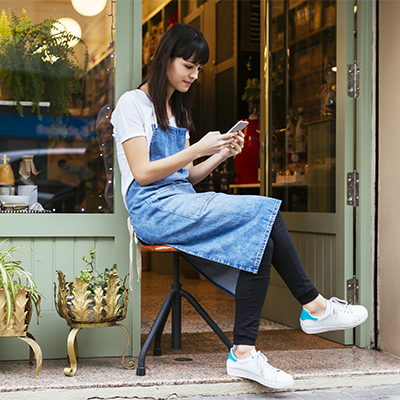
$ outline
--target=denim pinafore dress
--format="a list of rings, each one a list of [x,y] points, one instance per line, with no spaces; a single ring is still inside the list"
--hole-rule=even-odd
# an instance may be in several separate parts
[[[204,271],[199,266],[198,271],[216,285],[230,294],[234,296],[239,270],[257,273],[272,227],[280,207],[281,200],[261,196],[241,195],[230,195],[212,192],[197,193],[188,180],[189,172],[185,167],[167,177],[147,186],[141,186],[134,180],[129,187],[127,195],[127,204],[133,229],[138,239],[148,244],[167,244],[185,253],[216,262],[204,266]],[[186,129],[173,127],[165,130],[157,126],[157,119],[152,126],[153,134],[149,149],[150,161],[161,159],[183,150],[186,142]]]

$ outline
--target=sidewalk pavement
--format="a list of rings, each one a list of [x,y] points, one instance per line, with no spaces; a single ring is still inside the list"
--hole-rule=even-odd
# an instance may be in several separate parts
[[[193,397],[189,399],[191,400],[270,400],[276,399],[277,400],[384,400],[400,400],[400,385],[390,385],[386,386],[382,386],[369,388],[332,389],[328,390],[318,390],[291,392],[283,392],[269,393],[250,395],[228,396],[206,397]],[[180,400],[188,400],[188,398]]]

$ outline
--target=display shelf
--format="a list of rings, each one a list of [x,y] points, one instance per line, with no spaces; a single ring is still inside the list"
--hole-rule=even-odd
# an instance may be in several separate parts
[[[142,73],[144,77],[146,75],[159,40],[168,28],[169,25],[178,22],[180,11],[180,1],[176,0],[169,0],[162,3],[154,9],[149,6],[149,8],[145,9],[143,13],[142,26]]]
[[[332,199],[334,188],[331,183],[334,172],[334,154],[324,155],[332,146],[331,125],[320,123],[334,119],[335,103],[335,75],[332,67],[336,65],[336,7],[334,1],[302,1],[281,2],[281,10],[277,7],[272,23],[272,41],[277,48],[273,48],[272,69],[280,85],[273,86],[272,126],[282,128],[270,130],[280,133],[275,146],[274,173],[280,171],[284,174],[295,169],[303,172],[306,165],[308,170],[307,182],[286,182],[282,179],[272,183],[272,189],[288,200],[283,206],[288,211],[294,211],[291,205],[295,203],[308,211],[321,210],[331,211],[334,207]],[[307,147],[305,158],[296,163],[288,160],[288,155],[285,151],[288,139],[295,142],[298,120],[296,116],[300,111],[304,119],[303,123]],[[293,110],[292,123],[288,124],[289,110]],[[315,133],[321,131],[321,138]],[[321,143],[322,136],[326,142]]]
[[[113,101],[114,75],[114,66],[113,49],[109,48],[106,52],[95,58],[89,65],[88,70],[85,76],[85,85],[84,94],[82,99],[81,116],[86,117],[96,117],[101,108],[107,104],[112,103]]]

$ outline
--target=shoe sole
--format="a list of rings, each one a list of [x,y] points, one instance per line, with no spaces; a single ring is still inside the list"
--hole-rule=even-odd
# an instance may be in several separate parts
[[[356,327],[360,325],[364,322],[365,322],[368,317],[368,312],[362,319],[362,320],[357,322],[357,323],[345,326],[340,327],[340,328],[336,326],[328,327],[330,326],[318,327],[314,327],[316,328],[310,327],[303,327],[302,323],[300,323],[301,327],[301,328],[305,333],[310,334],[315,334],[333,331],[351,329]]]
[[[262,379],[251,374],[241,370],[237,370],[233,368],[227,367],[227,374],[230,376],[238,377],[247,379],[258,382],[264,386],[275,389],[282,389],[289,388],[294,385],[294,381],[287,383],[283,383],[269,382],[262,380]]]

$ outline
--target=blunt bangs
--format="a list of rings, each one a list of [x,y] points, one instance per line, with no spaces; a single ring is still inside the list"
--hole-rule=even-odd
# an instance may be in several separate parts
[[[208,62],[209,56],[209,50],[208,45],[203,37],[200,32],[195,31],[192,27],[188,27],[187,32],[184,33],[176,43],[172,51],[171,56],[172,58],[179,57],[189,61],[193,56],[192,62],[203,66]]]

